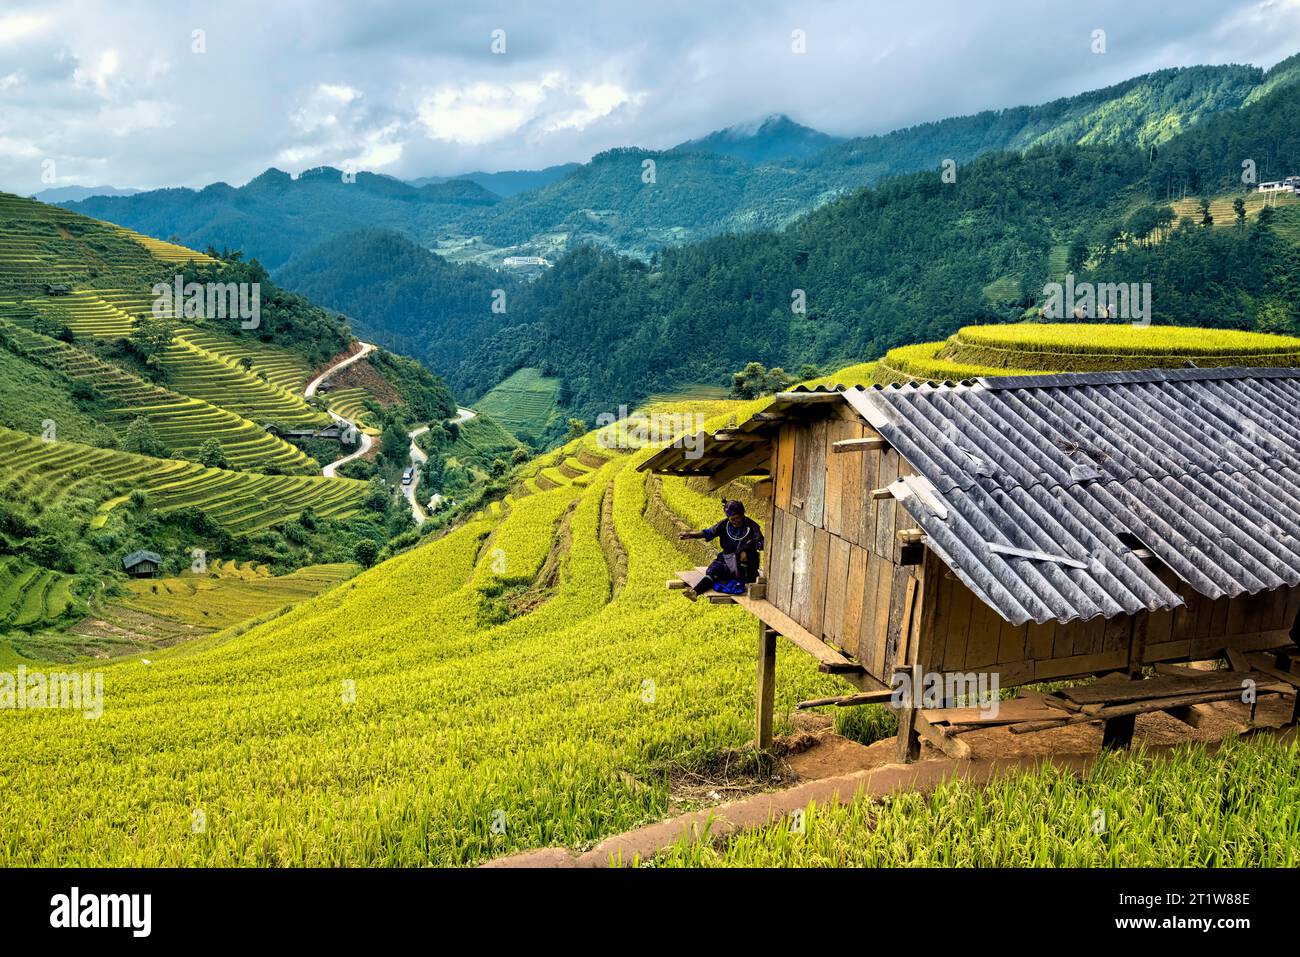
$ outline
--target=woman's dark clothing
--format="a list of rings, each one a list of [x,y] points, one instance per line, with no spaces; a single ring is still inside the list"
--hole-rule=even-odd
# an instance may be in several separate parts
[[[764,547],[764,538],[759,524],[746,516],[740,528],[732,528],[729,519],[724,519],[712,527],[703,529],[701,533],[707,542],[718,538],[721,551],[707,569],[695,591],[702,592],[712,589],[714,582],[739,581],[747,584],[754,582],[757,578],[760,566],[760,552]],[[741,561],[739,557],[741,552],[745,552],[745,560]]]

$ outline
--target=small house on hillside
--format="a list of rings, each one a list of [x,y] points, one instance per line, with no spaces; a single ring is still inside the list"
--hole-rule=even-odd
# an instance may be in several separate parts
[[[71,294],[71,286],[64,284],[47,284],[45,287],[46,294],[50,296],[62,296]]]
[[[123,567],[125,572],[133,577],[142,578],[151,578],[156,575],[162,565],[162,557],[155,552],[144,550],[136,550],[123,558]]]
[[[749,420],[684,447],[666,447],[640,467],[663,475],[707,476],[715,489],[745,475],[765,475],[767,569],[750,594],[733,599],[760,620],[758,745],[770,744],[776,635],[784,635],[859,689],[859,693],[804,705],[890,703],[900,708],[900,753],[914,759],[922,736],[954,757],[970,754],[956,733],[975,709],[896,696],[905,678],[915,690],[930,677],[995,677],[1001,689],[1050,680],[1103,676],[1093,684],[1001,702],[999,722],[1022,732],[1084,721],[1103,721],[1106,746],[1127,745],[1136,713],[1163,710],[1196,725],[1204,703],[1253,695],[1294,695],[1300,679],[1295,627],[1300,606],[1300,369],[1188,368],[976,379],[972,382],[786,392]],[[1225,658],[1230,670],[1200,671],[1176,663]]]

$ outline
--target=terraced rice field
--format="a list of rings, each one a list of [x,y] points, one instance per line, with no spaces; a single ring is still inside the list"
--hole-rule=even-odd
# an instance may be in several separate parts
[[[380,565],[244,633],[229,631],[151,655],[151,666],[128,660],[106,665],[104,715],[97,723],[55,710],[0,723],[0,772],[9,800],[0,803],[0,864],[416,866],[470,864],[517,850],[558,845],[576,849],[670,813],[674,773],[702,771],[726,749],[743,748],[752,736],[754,620],[733,606],[688,603],[664,591],[664,580],[689,558],[657,523],[653,481],[633,468],[650,452],[615,453],[588,434],[538,465],[539,475],[585,470],[586,486],[568,484],[484,508],[481,517]],[[1151,769],[1136,762],[1111,781],[1116,801],[1107,807],[1115,838],[1103,845],[1086,829],[1098,796],[1049,779],[1017,779],[995,794],[946,792],[880,808],[857,804],[838,817],[813,809],[806,843],[777,827],[721,851],[688,846],[660,863],[830,862],[847,859],[942,865],[1015,862],[1027,847],[1051,848],[1037,864],[1164,862],[1295,865],[1294,816],[1294,753],[1275,755],[1186,759],[1184,769],[1145,792],[1139,782]],[[817,672],[811,658],[782,641],[778,649],[777,731],[798,700],[842,692],[840,680]],[[663,497],[680,516],[716,518],[717,500],[680,480],[666,479]],[[764,403],[735,403],[727,416],[742,420]],[[204,810],[208,829],[196,836],[189,827],[195,810]],[[40,774],[31,774],[32,741],[40,737]],[[1204,790],[1180,789],[1180,775],[1207,783]]]
[[[874,374],[878,382],[957,381],[987,376],[1113,369],[1182,368],[1191,362],[1204,367],[1241,366],[1300,366],[1300,339],[1249,332],[1162,326],[1138,327],[1121,324],[1057,323],[1019,323],[964,328],[944,342],[913,345],[891,350],[879,363]]]
[[[76,335],[103,338],[121,338],[129,335],[134,325],[132,314],[105,299],[97,292],[78,290],[63,296],[30,299],[22,304],[53,318],[63,319]]]
[[[167,371],[169,384],[177,391],[221,407],[258,423],[276,423],[289,426],[316,427],[330,424],[328,415],[308,405],[299,394],[287,391],[241,367],[236,360],[200,346],[183,335],[177,335],[163,357],[163,364]]]
[[[272,435],[253,422],[211,404],[160,388],[70,345],[37,334],[0,320],[0,329],[22,345],[29,356],[75,380],[87,382],[117,406],[108,419],[121,436],[136,417],[146,418],[162,442],[174,452],[196,454],[207,440],[216,438],[232,468],[256,471],[274,467],[289,473],[312,474],[318,470],[316,463],[293,446]]]
[[[357,573],[359,566],[348,563],[312,565],[282,576],[270,576],[266,569],[231,568],[228,563],[217,562],[208,575],[187,574],[175,577],[128,582],[130,597],[115,600],[117,604],[161,618],[216,630],[253,619],[325,592]]]
[[[373,430],[373,423],[369,422],[370,416],[364,404],[372,396],[365,388],[345,388],[330,391],[323,394],[328,410],[367,430]]]
[[[557,414],[556,403],[560,385],[560,379],[544,377],[537,369],[527,368],[518,370],[483,396],[474,406],[477,410],[490,416],[515,435],[539,435]]]
[[[262,376],[274,386],[293,394],[300,394],[311,373],[305,360],[298,354],[258,340],[251,335],[223,335],[211,330],[194,326],[182,326],[177,330],[186,340],[198,347],[225,357],[239,364],[246,358],[251,362],[250,368],[254,375]]]
[[[157,271],[158,261],[142,244],[126,241],[118,227],[86,218],[61,208],[0,192],[0,287],[11,287],[27,294],[38,292],[47,283],[79,284],[92,282],[105,275],[139,278],[142,282]]]
[[[60,619],[79,603],[75,593],[78,582],[77,577],[38,567],[15,556],[0,556],[0,628],[27,628],[45,625]]]
[[[1279,211],[1292,207],[1300,206],[1300,197],[1287,193],[1267,194],[1251,192],[1213,197],[1210,204],[1210,211],[1216,228],[1236,226],[1236,215],[1233,206],[1234,199],[1241,198],[1244,202],[1248,221],[1258,216],[1260,210],[1266,205],[1272,206]],[[1202,215],[1199,198],[1193,197],[1171,203],[1177,221],[1187,216],[1199,223]]]
[[[203,509],[212,519],[232,533],[256,531],[298,516],[308,506],[324,518],[345,518],[358,512],[367,487],[364,482],[309,476],[276,476],[206,468],[191,462],[158,459],[64,442],[49,442],[0,427],[0,496],[47,505],[78,494],[101,501],[101,515],[124,503],[128,494],[137,489],[145,491],[152,507],[163,513],[191,506]]]
[[[142,246],[156,259],[169,263],[184,264],[192,262],[199,263],[213,263],[218,261],[206,254],[175,244],[142,234],[125,227],[115,226],[118,232]]]

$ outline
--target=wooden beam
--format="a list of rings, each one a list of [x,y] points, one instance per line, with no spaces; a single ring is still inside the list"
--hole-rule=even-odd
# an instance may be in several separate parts
[[[955,760],[968,760],[971,756],[971,748],[966,742],[955,736],[942,730],[928,721],[923,714],[917,712],[914,718],[916,731],[920,737],[925,739],[949,757]]]
[[[810,700],[798,703],[797,708],[804,709],[827,706],[844,707],[849,707],[872,704],[890,704],[893,700],[896,691],[889,690],[865,692],[857,694]]]
[[[789,616],[766,600],[753,598],[747,595],[735,596],[735,603],[750,612],[799,647],[812,655],[820,662],[836,665],[853,664],[848,658],[836,651]]]
[[[832,674],[859,674],[864,673],[866,669],[860,664],[850,661],[842,664],[830,663],[822,662],[819,666],[818,670],[823,673]]]
[[[770,445],[764,442],[761,446],[737,459],[714,474],[709,483],[710,490],[715,490],[750,472],[755,470],[762,466],[766,467],[770,461],[771,455]]]
[[[870,498],[876,501],[892,498],[893,497],[893,493],[890,488],[886,487],[882,488],[871,489]]]
[[[773,742],[773,729],[776,651],[776,632],[759,620],[757,667],[756,711],[756,732],[755,747],[761,751],[771,750]]]
[[[854,438],[835,441],[832,445],[833,453],[843,453],[880,450],[888,447],[888,443],[885,439],[877,437],[868,438]]]

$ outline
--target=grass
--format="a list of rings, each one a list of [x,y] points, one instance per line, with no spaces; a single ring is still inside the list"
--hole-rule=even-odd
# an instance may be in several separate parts
[[[560,386],[560,379],[543,377],[538,369],[527,368],[518,370],[483,396],[474,406],[477,410],[492,417],[516,436],[539,436],[558,414],[556,402]]]
[[[807,808],[801,833],[787,821],[734,837],[723,849],[706,842],[682,840],[656,866],[763,867],[1297,867],[1300,863],[1300,780],[1294,773],[1300,744],[1261,740],[1227,739],[1213,755],[1202,745],[1189,746],[1166,758],[1105,753],[1082,778],[1048,765],[1032,773],[1003,776],[984,789],[964,782],[949,783],[930,794],[902,793],[882,803],[864,801]]]

